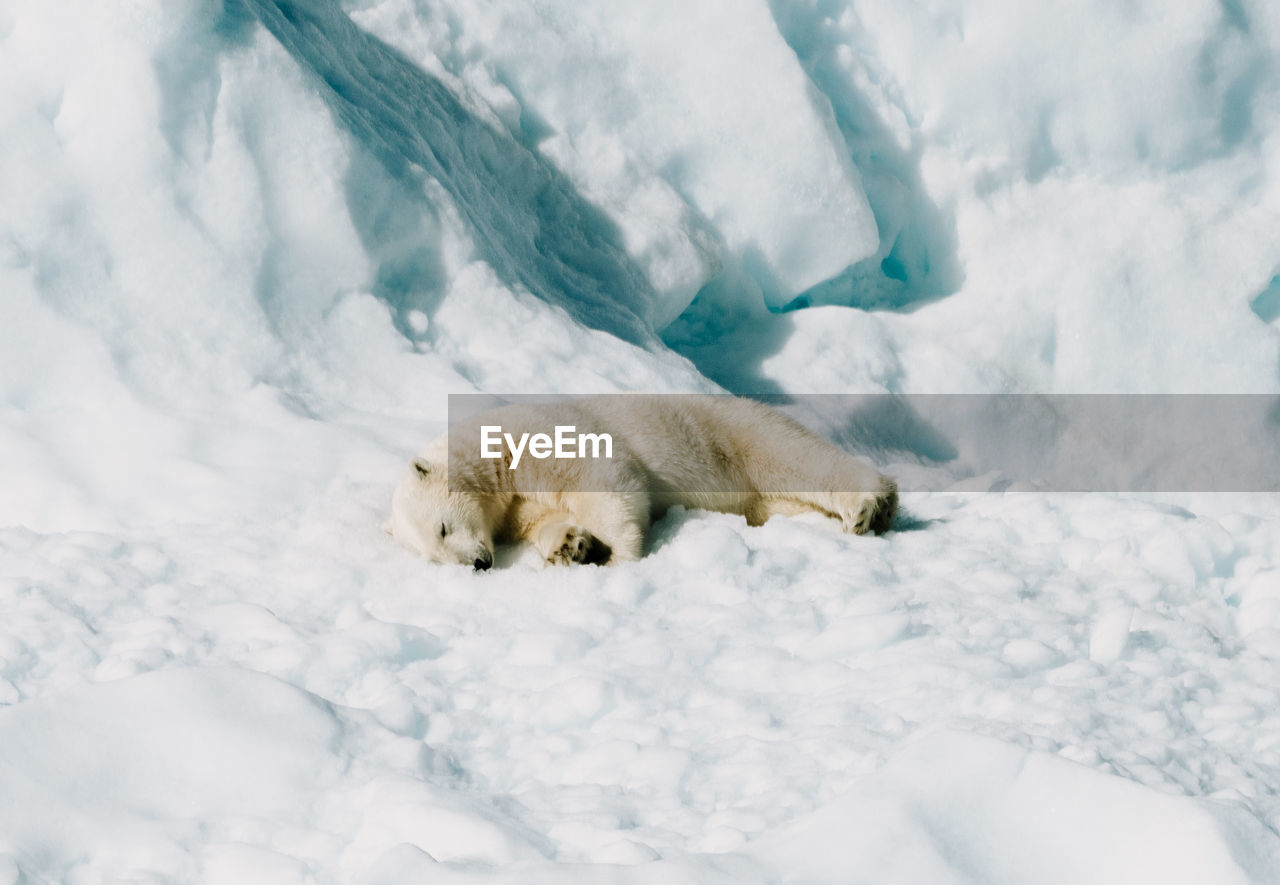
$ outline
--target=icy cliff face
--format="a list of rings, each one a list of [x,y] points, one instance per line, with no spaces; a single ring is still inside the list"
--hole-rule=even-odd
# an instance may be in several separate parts
[[[1276,325],[1251,305],[1267,291],[1280,266],[1270,232],[1277,218],[1275,12],[1264,4],[1193,2],[1171,11],[1159,4],[855,3],[824,2],[715,4],[637,4],[634,10],[386,0],[356,4],[353,18],[429,69],[455,78],[525,143],[533,144],[616,222],[663,304],[651,317],[660,328],[695,290],[702,295],[663,336],[711,375],[735,388],[806,385],[805,374],[789,362],[756,369],[784,339],[805,350],[807,317],[784,326],[761,310],[831,303],[877,309],[812,318],[820,333],[847,341],[839,376],[814,389],[1156,391],[1274,390],[1280,378]],[[857,208],[864,192],[875,219],[874,231]],[[778,231],[810,245],[798,253]]]
[[[660,296],[654,320],[663,327],[678,315],[703,285],[727,268],[754,281],[774,308],[874,252],[879,238],[858,177],[826,99],[815,89],[775,25],[766,3],[662,2],[613,6],[562,2],[532,5],[367,3],[353,18],[415,58],[468,84],[517,136],[564,169],[587,197],[610,213]]]
[[[438,377],[493,390],[697,386],[694,373],[659,342],[662,337],[714,379],[737,390],[1272,390],[1280,383],[1275,314],[1269,296],[1280,262],[1272,234],[1277,216],[1275,14],[1266,4],[1086,5],[831,3],[645,3],[617,9],[577,4],[512,4],[234,0],[224,3],[6,4],[0,218],[7,289],[28,322],[65,322],[113,355],[113,369],[93,374],[153,389],[262,384],[319,399],[337,385],[405,394]],[[600,343],[625,368],[606,370],[585,327],[652,353]],[[770,311],[807,304],[870,308],[778,316]],[[18,340],[7,352],[16,365],[39,363]]]

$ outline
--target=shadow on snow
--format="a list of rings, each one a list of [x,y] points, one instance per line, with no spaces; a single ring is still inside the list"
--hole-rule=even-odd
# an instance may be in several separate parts
[[[654,296],[649,282],[622,247],[617,228],[603,212],[583,199],[565,176],[506,132],[477,117],[439,80],[378,39],[358,28],[332,0],[236,0],[227,15],[253,14],[317,82],[337,121],[408,190],[421,193],[423,172],[445,189],[470,229],[480,253],[506,285],[524,287],[543,300],[563,308],[578,322],[642,346],[657,347],[648,314]],[[379,280],[384,295],[406,290],[419,274],[425,286],[439,285],[431,255],[411,253],[395,266],[384,268]],[[376,235],[376,217],[361,217],[361,199],[348,180],[348,194],[356,221],[364,236]]]

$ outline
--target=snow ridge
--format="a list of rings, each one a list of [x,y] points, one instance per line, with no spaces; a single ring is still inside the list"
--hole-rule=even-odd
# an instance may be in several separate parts
[[[508,285],[525,286],[547,302],[564,307],[579,322],[637,344],[654,343],[650,315],[654,296],[646,278],[622,248],[616,227],[602,212],[583,199],[564,175],[502,130],[475,116],[443,83],[352,23],[333,0],[243,0],[303,68],[324,85],[322,93],[347,131],[410,186],[421,186],[413,172],[420,169],[442,186],[468,222],[483,257]]]

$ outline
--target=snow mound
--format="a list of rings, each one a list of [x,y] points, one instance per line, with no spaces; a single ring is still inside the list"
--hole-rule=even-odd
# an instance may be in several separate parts
[[[863,880],[888,883],[1112,883],[1245,883],[1266,881],[1280,866],[1280,839],[1239,808],[1165,795],[1045,754],[1025,751],[973,735],[943,734],[916,741],[847,796],[760,842],[755,851],[773,861],[786,876],[818,884]]]
[[[131,847],[112,835],[143,835],[160,820],[255,818],[259,825],[298,826],[306,820],[305,809],[297,805],[298,793],[332,788],[341,771],[327,748],[339,738],[342,727],[327,703],[262,674],[206,669],[169,671],[99,685],[83,686],[56,696],[0,710],[0,739],[4,762],[0,782],[7,812],[0,827],[24,860],[34,851],[47,871],[70,865],[80,852],[118,851],[124,857],[134,850],[145,856],[146,839]],[[191,822],[177,825],[191,837]]]
[[[149,880],[173,876],[185,881],[312,881],[309,864],[366,866],[397,845],[411,843],[447,862],[499,864],[540,856],[520,834],[491,821],[492,814],[452,792],[431,787],[432,757],[419,747],[396,747],[396,739],[357,713],[340,711],[311,694],[261,674],[232,669],[204,668],[155,673],[73,690],[0,712],[1,825],[8,859],[37,881],[74,879],[81,874]]]
[[[500,182],[474,180],[487,166],[507,166],[488,154],[500,133],[451,165],[465,190],[543,202],[564,225],[528,220],[521,260],[502,258],[481,214],[507,217],[503,207],[452,201],[445,186],[355,137],[298,62],[238,4],[139,4],[129,16],[58,2],[5,9],[0,84],[0,283],[10,320],[0,331],[0,397],[9,409],[0,431],[7,453],[0,521],[52,529],[223,516],[262,500],[287,500],[338,468],[329,456],[376,436],[398,452],[412,452],[445,418],[446,393],[473,390],[608,391],[632,382],[653,389],[711,388],[682,358],[621,342],[612,332],[654,345],[626,292],[600,289],[628,266],[626,254],[554,212],[589,212],[583,202],[545,188],[509,195]],[[343,38],[394,73],[408,64],[386,48],[372,50],[347,19],[320,3],[333,35],[308,18],[303,61],[331,65]],[[546,249],[529,272],[565,275],[559,283],[511,280],[512,268]],[[550,167],[520,148],[524,171],[550,182]],[[543,241],[563,226],[571,242],[556,252]],[[574,314],[609,331],[583,327]]]

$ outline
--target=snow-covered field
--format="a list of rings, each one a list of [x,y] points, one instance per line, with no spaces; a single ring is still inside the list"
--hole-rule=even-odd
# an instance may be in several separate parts
[[[879,538],[842,536],[820,521],[777,519],[758,529],[727,515],[675,511],[656,526],[648,557],[621,568],[538,569],[516,550],[483,575],[414,559],[379,529],[404,460],[444,427],[448,393],[727,391],[746,393],[1280,393],[1280,7],[1264,0],[1151,2],[968,0],[658,0],[613,4],[547,0],[0,0],[0,885],[173,882],[1208,883],[1280,882],[1280,500],[1275,494],[996,494],[1000,477],[933,462],[928,439],[874,454],[882,468],[939,491],[907,493],[895,530]]]

